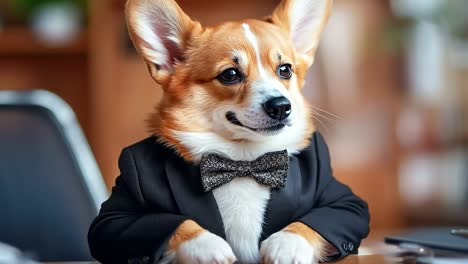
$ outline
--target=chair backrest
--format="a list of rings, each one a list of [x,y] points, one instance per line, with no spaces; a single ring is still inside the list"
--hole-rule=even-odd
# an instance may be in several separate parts
[[[0,241],[35,255],[39,261],[85,261],[92,260],[87,243],[87,232],[92,219],[97,215],[100,205],[107,197],[108,193],[92,153],[71,109],[64,101],[50,92],[37,90],[33,91],[0,91]]]

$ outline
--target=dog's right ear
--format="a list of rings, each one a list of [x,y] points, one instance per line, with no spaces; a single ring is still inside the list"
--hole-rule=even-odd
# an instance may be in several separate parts
[[[191,20],[173,0],[128,0],[126,7],[126,16],[127,24],[130,36],[136,48],[147,64],[151,75],[156,82],[164,85],[173,71],[176,63],[180,60],[186,44],[191,34],[201,28],[200,24]]]
[[[319,43],[320,36],[329,18],[332,7],[333,0],[282,0],[274,11],[271,17],[268,17],[266,20],[280,26],[288,32],[298,54],[307,67],[307,68],[313,64],[315,52]]]

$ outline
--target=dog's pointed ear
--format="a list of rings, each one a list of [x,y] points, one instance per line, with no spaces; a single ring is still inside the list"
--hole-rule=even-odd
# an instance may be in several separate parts
[[[128,0],[126,7],[126,16],[127,24],[130,36],[137,50],[147,63],[151,75],[159,84],[164,84],[174,69],[175,63],[180,60],[187,42],[193,32],[202,27],[199,23],[191,20],[173,0]]]
[[[297,52],[308,66],[312,64],[314,59],[314,55],[320,40],[320,35],[327,22],[331,12],[332,4],[333,0],[283,0],[276,8],[271,16],[266,19],[268,21],[280,26],[288,32],[295,46]]]

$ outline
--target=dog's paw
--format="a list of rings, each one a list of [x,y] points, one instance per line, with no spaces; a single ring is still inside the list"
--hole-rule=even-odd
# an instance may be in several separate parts
[[[273,234],[261,244],[260,252],[262,263],[267,264],[310,264],[317,263],[315,258],[314,249],[310,243],[306,239],[299,235],[288,231],[280,231]]]
[[[207,263],[212,264],[230,264],[235,262],[236,258],[229,244],[224,240],[220,237],[213,234],[207,231],[205,231],[199,235],[195,238],[188,241],[182,243],[176,251],[175,253],[176,263],[185,263],[189,264],[194,263],[203,264]]]

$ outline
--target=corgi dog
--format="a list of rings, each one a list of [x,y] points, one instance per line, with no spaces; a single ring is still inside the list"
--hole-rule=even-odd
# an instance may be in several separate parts
[[[266,153],[284,150],[291,156],[308,146],[314,127],[308,105],[301,92],[308,68],[312,65],[321,34],[330,15],[333,0],[282,0],[269,17],[260,20],[250,19],[226,22],[213,27],[205,27],[185,14],[174,0],[129,0],[126,7],[126,17],[130,36],[137,50],[144,60],[154,81],[162,87],[164,93],[162,99],[149,119],[151,130],[161,142],[175,150],[185,161],[197,164],[206,153],[217,153],[233,160],[252,161]],[[225,239],[212,233],[209,229],[192,220],[187,220],[180,224],[169,240],[165,259],[182,263],[233,263],[237,261],[244,263],[314,263],[325,259],[334,249],[322,236],[302,222],[293,222],[263,241],[259,240],[263,230],[265,213],[271,193],[271,187],[260,184],[248,177],[236,178],[212,191],[224,225]]]

